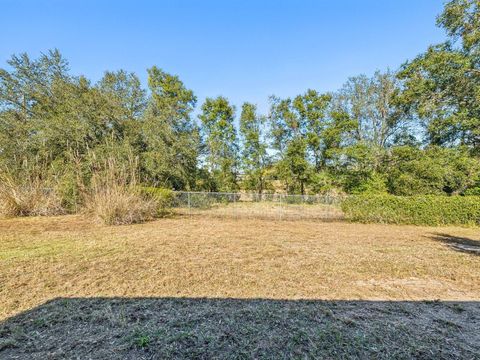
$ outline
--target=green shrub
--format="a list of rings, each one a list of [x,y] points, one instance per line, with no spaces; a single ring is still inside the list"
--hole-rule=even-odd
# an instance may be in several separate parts
[[[376,194],[378,195],[382,194],[386,194],[387,192],[386,180],[384,176],[378,173],[373,172],[364,180],[359,182],[355,187],[351,189],[352,194],[368,194],[372,195]]]
[[[480,187],[476,187],[468,189],[464,192],[465,197],[466,196],[480,196]]]
[[[157,205],[158,203],[158,209],[159,215],[164,215],[170,211],[168,210],[173,207],[175,199],[175,194],[172,190],[164,188],[148,187],[142,187],[140,192],[148,198],[153,199]]]
[[[81,186],[76,176],[73,172],[66,172],[60,178],[58,184],[57,190],[61,200],[62,207],[66,209],[67,212],[71,213],[75,213],[79,209],[83,199],[83,195],[81,192]]]
[[[470,196],[466,197],[458,196],[409,196],[404,197],[389,195],[360,195],[347,197],[342,203],[342,209],[347,219],[353,221],[369,223],[390,223],[395,224],[434,225],[476,225],[480,224],[480,196]]]

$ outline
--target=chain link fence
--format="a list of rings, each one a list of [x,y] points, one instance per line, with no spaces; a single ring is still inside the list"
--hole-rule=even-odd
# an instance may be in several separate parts
[[[300,219],[306,219],[331,221],[343,219],[343,215],[340,205],[342,200],[342,196],[328,195],[296,195],[274,194],[211,192],[196,192],[176,191],[172,207],[175,214],[194,216],[206,216],[232,218],[283,219],[289,220]]]

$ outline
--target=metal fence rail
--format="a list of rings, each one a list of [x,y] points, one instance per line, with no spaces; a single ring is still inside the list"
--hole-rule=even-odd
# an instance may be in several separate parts
[[[343,214],[340,207],[342,197],[330,195],[297,195],[275,194],[211,192],[194,192],[179,191],[174,192],[173,209],[175,213],[192,216],[198,215],[218,217],[274,219],[303,219],[334,220],[343,218]]]

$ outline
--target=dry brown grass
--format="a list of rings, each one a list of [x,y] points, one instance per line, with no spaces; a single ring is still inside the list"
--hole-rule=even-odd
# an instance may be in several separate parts
[[[153,198],[148,199],[143,196],[137,188],[136,183],[137,174],[136,172],[137,164],[134,159],[129,166],[121,166],[113,159],[108,159],[104,165],[104,169],[94,172],[88,192],[85,196],[85,208],[86,212],[99,222],[109,225],[120,225],[140,223],[154,218],[158,213],[158,203]]]
[[[276,202],[256,202],[240,201],[235,203],[221,204],[216,204],[207,209],[195,208],[177,208],[173,209],[174,212],[181,215],[220,218],[252,219],[289,220],[320,220],[324,221],[335,220],[340,220],[344,218],[342,211],[339,205],[319,204],[284,204]]]
[[[286,357],[361,358],[472,358],[478,352],[480,316],[480,256],[454,250],[449,241],[479,242],[478,228],[444,228],[354,224],[338,222],[290,221],[203,218],[198,216],[164,219],[142,224],[113,227],[94,224],[79,216],[0,220],[0,320],[0,356],[34,358],[90,357],[117,358],[182,358],[195,354],[202,358]],[[312,301],[292,301],[305,298]]]
[[[22,216],[42,216],[63,214],[66,210],[62,207],[61,200],[54,188],[48,188],[49,184],[37,177],[33,177],[29,179],[24,179],[20,180],[13,177],[7,172],[0,174],[0,214],[7,217]]]
[[[86,198],[85,206],[87,213],[91,214],[100,222],[109,225],[120,225],[140,223],[154,218],[158,212],[158,205],[153,199],[146,199],[132,187],[112,184],[108,186],[95,188]]]
[[[95,225],[78,216],[63,216],[54,218],[5,219],[0,221],[0,318],[7,317],[56,297],[137,296],[234,297],[232,298],[383,300],[480,300],[480,257],[452,250],[449,246],[435,239],[437,232],[459,237],[478,239],[478,229],[460,228],[437,228],[300,221],[285,221],[185,218],[163,219],[143,224],[115,227]]]

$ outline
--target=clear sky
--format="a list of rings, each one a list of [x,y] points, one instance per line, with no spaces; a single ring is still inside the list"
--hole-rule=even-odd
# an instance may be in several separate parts
[[[35,57],[51,48],[58,48],[69,61],[72,73],[85,75],[96,82],[106,70],[126,69],[137,73],[146,85],[146,68],[156,65],[171,73],[178,74],[188,88],[193,89],[201,102],[206,96],[225,95],[238,107],[244,100],[257,103],[261,111],[266,111],[268,95],[293,96],[311,88],[321,91],[337,90],[348,77],[362,73],[370,75],[377,69],[396,68],[422,51],[430,44],[444,41],[444,32],[435,26],[435,19],[442,9],[444,0],[252,0],[106,1],[0,0],[0,66],[5,67],[5,61],[14,53],[26,52]]]

